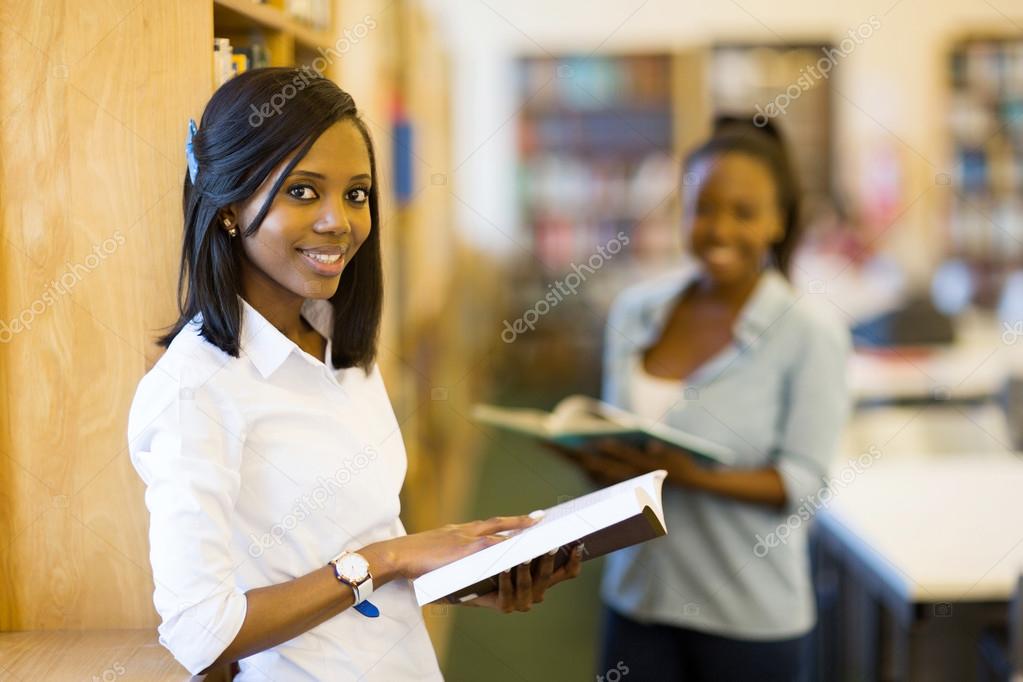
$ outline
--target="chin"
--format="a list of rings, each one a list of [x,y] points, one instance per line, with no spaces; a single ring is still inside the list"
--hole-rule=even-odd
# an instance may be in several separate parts
[[[712,280],[724,283],[741,277],[745,269],[737,264],[724,265],[710,262],[701,258],[700,263],[703,269]]]
[[[310,280],[305,282],[302,288],[302,294],[305,299],[328,299],[334,296],[338,288],[340,277],[332,282],[323,280]]]

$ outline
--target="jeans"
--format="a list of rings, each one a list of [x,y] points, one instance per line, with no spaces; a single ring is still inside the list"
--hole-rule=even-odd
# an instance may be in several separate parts
[[[812,632],[795,638],[769,641],[734,639],[668,625],[639,623],[604,606],[602,648],[596,678],[598,682],[693,682],[711,681],[716,682],[810,682]]]

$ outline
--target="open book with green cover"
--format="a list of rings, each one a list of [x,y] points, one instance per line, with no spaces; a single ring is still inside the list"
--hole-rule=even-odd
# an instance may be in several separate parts
[[[418,604],[423,605],[436,601],[456,603],[470,600],[498,589],[498,576],[503,571],[557,550],[554,566],[556,570],[568,562],[572,545],[583,543],[583,561],[667,534],[661,502],[661,488],[666,475],[665,470],[656,470],[546,509],[538,522],[525,529],[511,532],[508,539],[429,572],[412,581]]]
[[[482,423],[550,441],[568,447],[579,447],[603,438],[621,439],[641,447],[652,439],[683,449],[711,463],[730,465],[735,462],[735,453],[726,447],[656,421],[643,418],[587,396],[573,395],[561,400],[551,412],[527,408],[508,408],[483,404],[475,405],[472,414],[473,418]]]

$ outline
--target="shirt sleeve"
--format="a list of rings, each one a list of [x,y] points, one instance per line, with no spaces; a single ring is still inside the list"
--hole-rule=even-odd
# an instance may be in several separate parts
[[[154,604],[161,620],[158,639],[191,674],[197,674],[211,664],[235,638],[245,618],[247,602],[244,592],[236,587],[233,574],[237,566],[231,551],[232,519],[240,485],[240,469],[244,424],[223,398],[184,370],[178,379],[160,375],[157,369],[141,381],[129,417],[128,434],[131,462],[146,485],[145,501],[150,517],[149,532],[150,554],[154,583]]]
[[[786,390],[787,410],[775,463],[786,492],[786,512],[793,513],[810,498],[817,496],[827,485],[826,476],[850,407],[846,376],[847,361],[851,346],[850,336],[845,328],[829,319],[816,321],[830,323],[817,326],[803,336],[803,346],[790,376]]]
[[[630,333],[628,318],[628,304],[624,296],[619,296],[610,307],[605,328],[602,373],[601,399],[605,402],[626,409],[624,390],[624,368],[627,350],[627,339],[625,335]]]

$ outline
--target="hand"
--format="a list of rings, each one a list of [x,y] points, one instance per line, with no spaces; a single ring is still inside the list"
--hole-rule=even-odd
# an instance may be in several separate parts
[[[486,520],[457,524],[449,524],[433,530],[398,537],[366,546],[359,551],[367,560],[376,585],[398,576],[411,579],[507,539],[499,532],[527,528],[537,521],[528,515],[521,516],[495,517]]]
[[[605,439],[597,443],[597,447],[604,457],[633,468],[637,475],[658,469],[667,470],[670,481],[677,484],[698,487],[708,471],[701,466],[688,451],[670,446],[655,440],[648,441],[642,449],[614,439]]]
[[[581,468],[587,476],[592,484],[602,487],[623,481],[646,472],[637,470],[632,466],[617,459],[605,456],[597,446],[590,445],[583,449],[573,448],[545,441],[544,446]]]
[[[499,590],[463,603],[466,605],[492,608],[506,613],[530,611],[532,604],[543,602],[545,590],[558,583],[577,577],[581,571],[583,548],[581,544],[576,544],[570,553],[569,562],[556,571],[553,569],[556,555],[548,554],[503,572],[498,575]],[[515,571],[514,585],[511,572]]]

